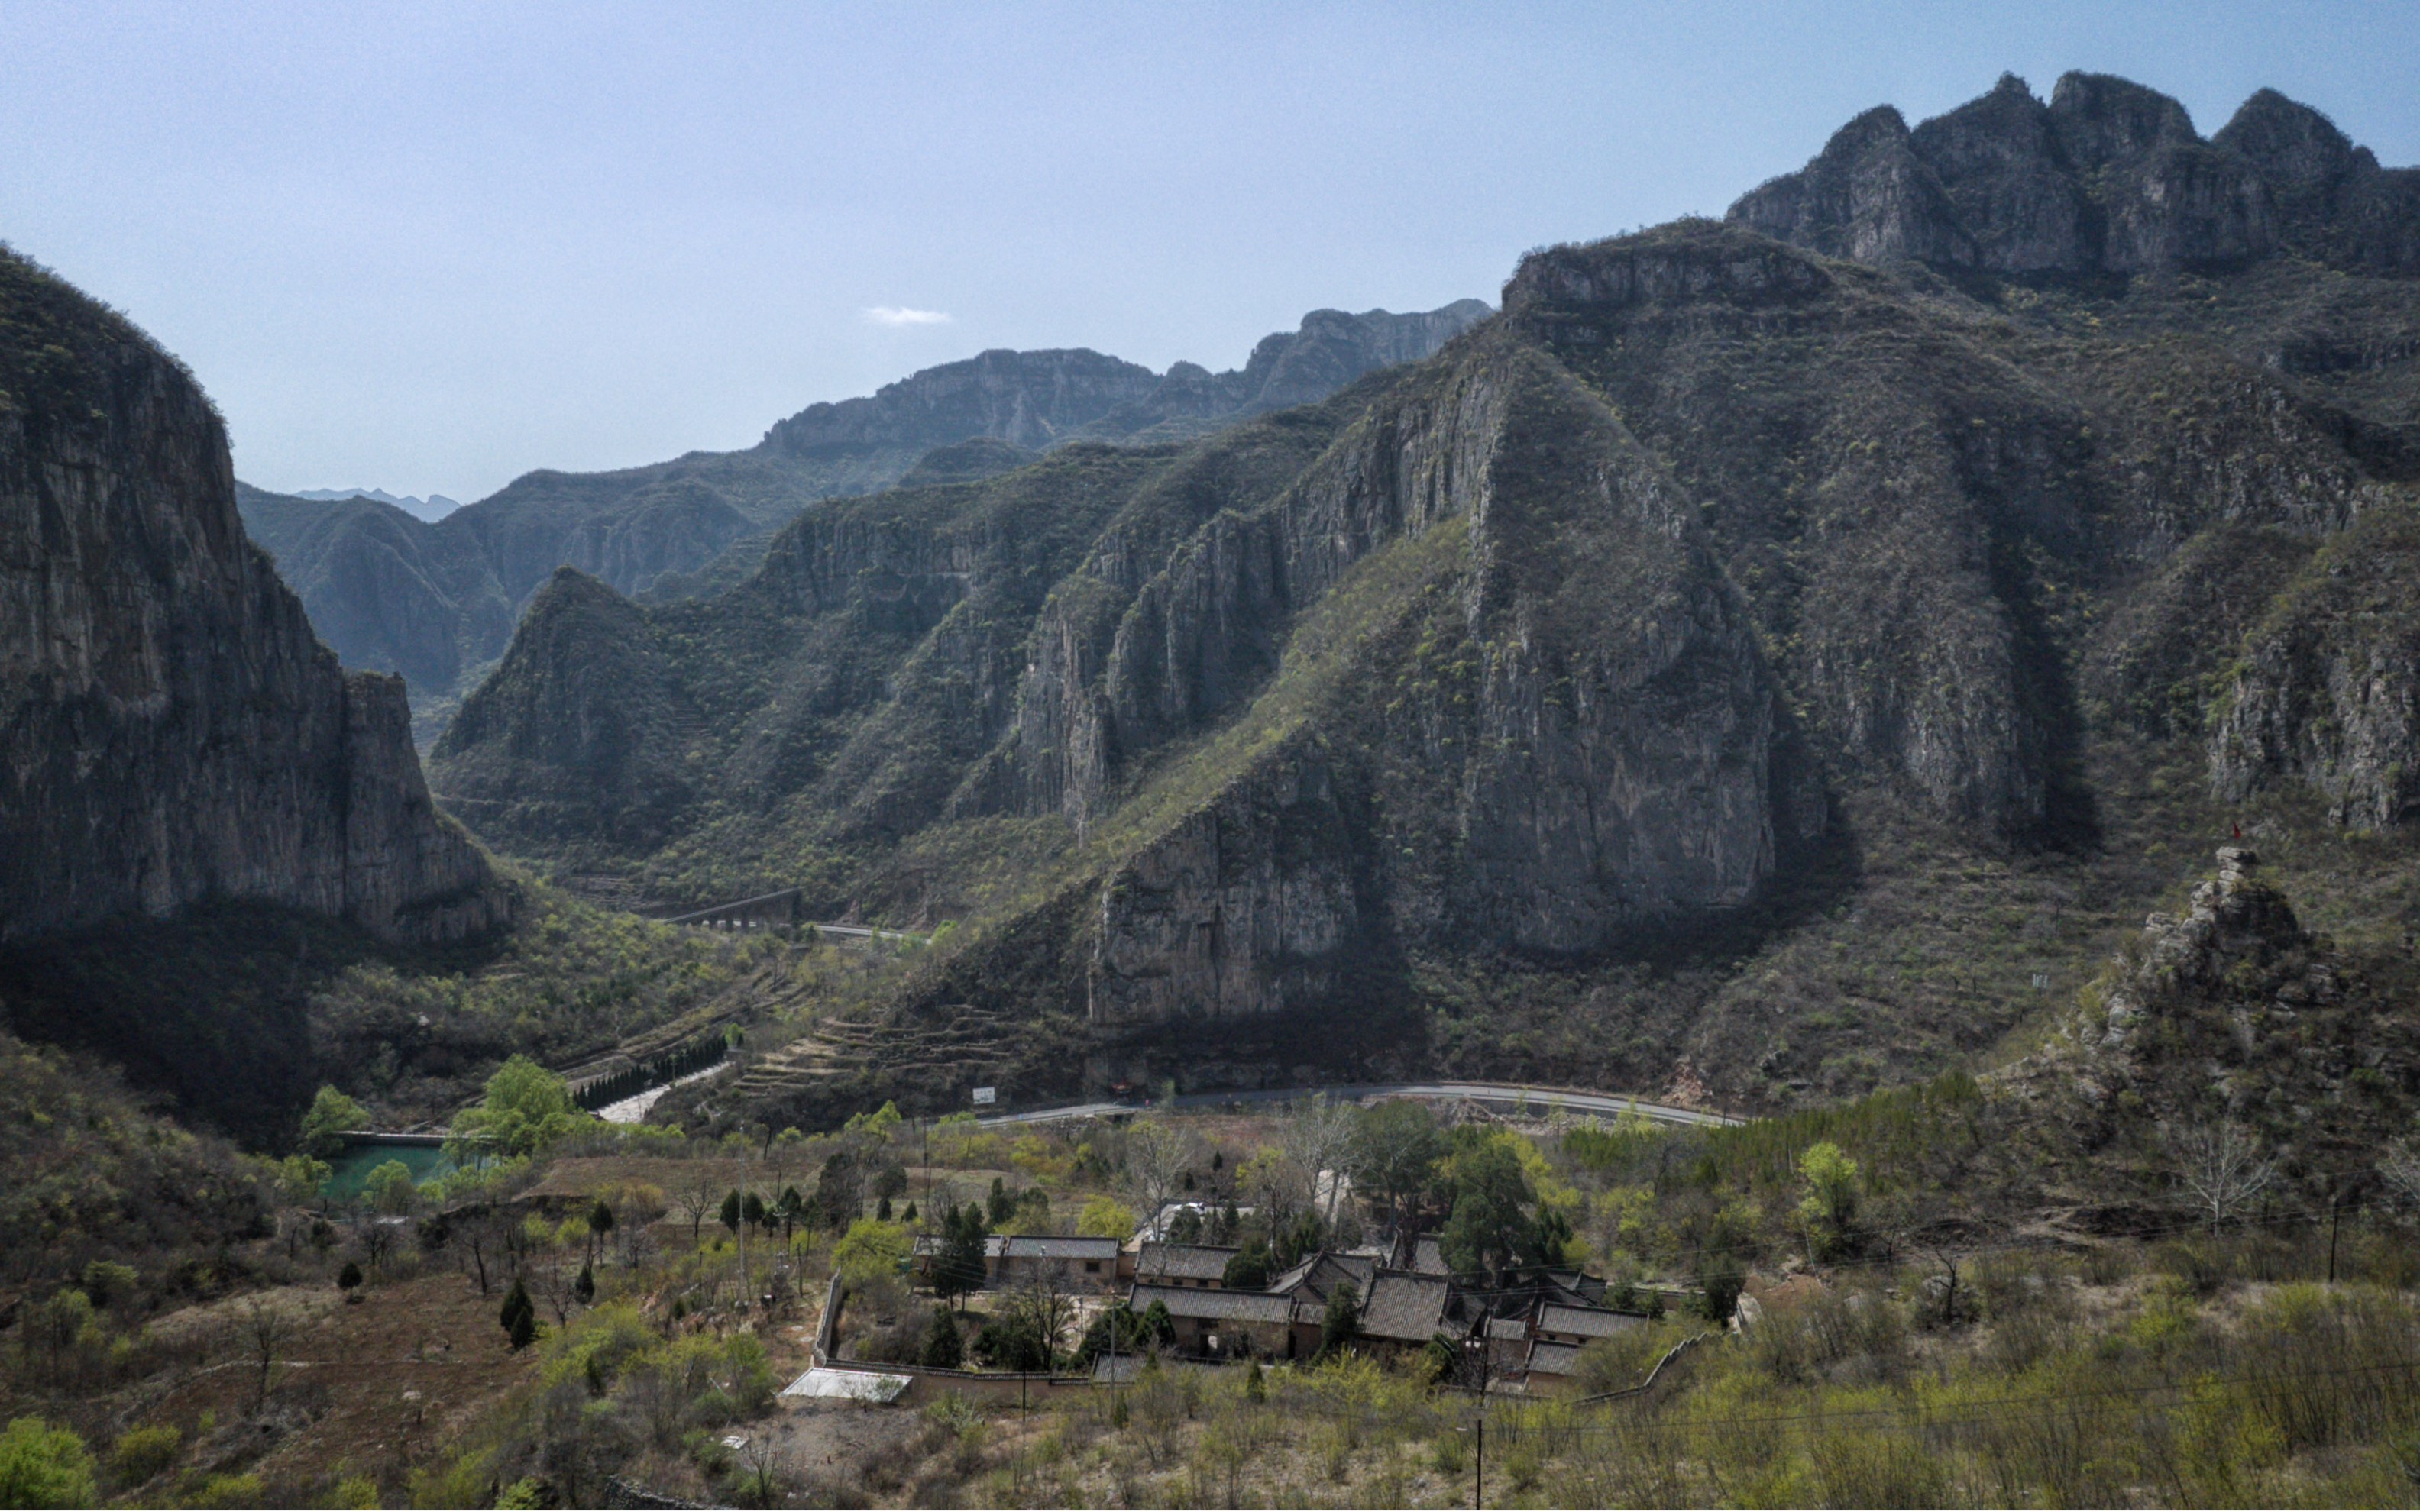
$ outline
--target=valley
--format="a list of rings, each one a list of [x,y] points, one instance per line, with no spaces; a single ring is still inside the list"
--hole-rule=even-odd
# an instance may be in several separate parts
[[[1725,213],[1528,252],[1497,295],[1417,315],[1315,311],[1223,374],[1067,349],[987,351],[772,424],[760,445],[605,474],[539,471],[431,520],[368,493],[281,497],[237,482],[225,423],[194,374],[123,316],[25,257],[0,255],[0,1503],[35,1505],[2381,1504],[2409,1496],[2420,1401],[2420,169],[2383,167],[2318,111],[2264,89],[2206,138],[2175,99],[2111,75],[2069,73],[2043,98],[2015,78],[1930,121],[1877,107]]]

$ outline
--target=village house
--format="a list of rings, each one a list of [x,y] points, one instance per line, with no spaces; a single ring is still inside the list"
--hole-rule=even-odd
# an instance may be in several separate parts
[[[1253,1291],[1137,1285],[1129,1294],[1128,1305],[1140,1315],[1156,1304],[1165,1308],[1175,1330],[1175,1350],[1181,1354],[1218,1357],[1251,1355],[1275,1358],[1295,1357],[1289,1327],[1294,1316],[1294,1303],[1286,1296]]]
[[[1186,1244],[1146,1240],[1141,1245],[1134,1265],[1133,1277],[1138,1283],[1201,1289],[1223,1287],[1227,1264],[1240,1252],[1238,1246]]]
[[[1119,1278],[1120,1242],[1112,1238],[1015,1235],[1005,1238],[994,1273],[996,1284],[1006,1288],[1030,1283],[1055,1282],[1062,1287],[1110,1288]]]

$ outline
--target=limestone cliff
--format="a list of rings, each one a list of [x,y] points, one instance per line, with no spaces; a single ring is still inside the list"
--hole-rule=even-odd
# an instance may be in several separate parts
[[[937,464],[918,486],[821,506],[781,532],[750,580],[711,602],[634,607],[550,595],[434,763],[440,787],[516,844],[631,872],[669,901],[799,887],[821,911],[970,922],[957,953],[799,1059],[801,1084],[870,1093],[885,1044],[948,1045],[949,1074],[1063,1088],[1206,1067],[1235,1080],[1418,1061],[1462,1012],[1460,1066],[1606,1067],[1683,1086],[1844,1091],[2003,1033],[2047,972],[2011,960],[2053,929],[1993,900],[2041,891],[2040,918],[2073,919],[2147,886],[2113,857],[2159,803],[2130,772],[2197,767],[2166,792],[2242,794],[2249,825],[2316,788],[2344,824],[2399,826],[2411,816],[2410,486],[2420,474],[2420,282],[2264,255],[2179,270],[2183,241],[2296,236],[2310,214],[2235,177],[2242,160],[2336,190],[2358,179],[2310,124],[2271,118],[2262,147],[2200,143],[2171,101],[2117,81],[2076,79],[2045,106],[2014,85],[1915,133],[1890,115],[1852,123],[1779,231],[1699,220],[1525,257],[1494,318],[1319,401],[1180,442],[1059,445],[1015,471]],[[1880,980],[1861,932],[1869,871],[1932,878],[1895,906],[1930,933]],[[572,619],[615,625],[631,671],[597,677],[575,664]],[[679,754],[633,790],[590,758],[608,749]],[[1215,409],[1228,376],[1177,370],[1155,393]],[[2127,220],[2110,195],[2128,183],[2183,218]],[[1973,941],[1987,924],[1998,985],[1977,990]],[[535,821],[594,807],[562,833]]]
[[[2180,103],[2147,87],[2105,75],[2066,74],[2046,104],[2011,74],[1984,97],[1910,130],[1896,109],[1881,106],[1846,125],[1805,169],[1761,185],[1732,205],[1730,220],[1813,250],[1867,262],[1903,259],[2004,273],[2133,272],[2247,261],[2288,250],[2340,267],[2394,274],[2420,273],[2420,169],[2385,170],[2317,112],[2263,89],[2211,141],[2201,139]]]
[[[395,676],[344,672],[239,521],[225,428],[191,375],[126,322],[23,259],[0,251],[0,939],[11,940],[136,910],[160,916],[209,896],[260,900],[349,918],[389,939],[457,939],[503,920],[508,903],[474,846],[431,806],[411,742],[403,686]]]
[[[2356,527],[2324,546],[2246,634],[2219,690],[2209,736],[2213,792],[2224,800],[2242,801],[2263,788],[2296,780],[2319,791],[2335,823],[2381,829],[2420,820],[2420,593],[2416,593],[2412,568],[2420,556],[2420,512],[2399,500],[2370,511]]]

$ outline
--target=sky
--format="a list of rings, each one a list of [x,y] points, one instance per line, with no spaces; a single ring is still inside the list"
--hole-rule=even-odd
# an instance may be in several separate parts
[[[1148,364],[1240,365],[1254,340],[1318,307],[1422,309],[1497,291],[1524,249],[1723,210],[1741,191],[1802,163],[1851,115],[1886,101],[1919,120],[2019,72],[2043,97],[2069,69],[2121,73],[2182,99],[2206,134],[2264,84],[2322,109],[2390,166],[2420,161],[2420,4],[2388,3],[1724,4],[1427,5],[125,5],[7,0],[0,11],[0,239],[126,312],[194,368],[229,419],[239,476],[272,490],[359,486],[475,500],[534,467],[591,471],[753,444],[775,419],[989,347],[1089,347]]]

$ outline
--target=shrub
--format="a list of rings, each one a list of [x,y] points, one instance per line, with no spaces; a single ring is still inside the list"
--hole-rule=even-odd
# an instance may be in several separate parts
[[[1438,1474],[1446,1476],[1458,1476],[1465,1473],[1466,1466],[1465,1440],[1459,1432],[1449,1432],[1439,1436],[1434,1443],[1432,1450],[1432,1463]]]
[[[119,1437],[111,1453],[111,1474],[122,1487],[137,1487],[151,1479],[174,1460],[183,1440],[179,1429],[167,1424],[134,1427]]]
[[[134,1269],[122,1263],[96,1258],[85,1265],[81,1274],[82,1289],[96,1307],[106,1308],[131,1299],[140,1278]]]
[[[54,1427],[40,1417],[14,1418],[0,1434],[0,1506],[23,1508],[83,1507],[96,1504],[92,1459],[81,1439],[65,1427]]]

